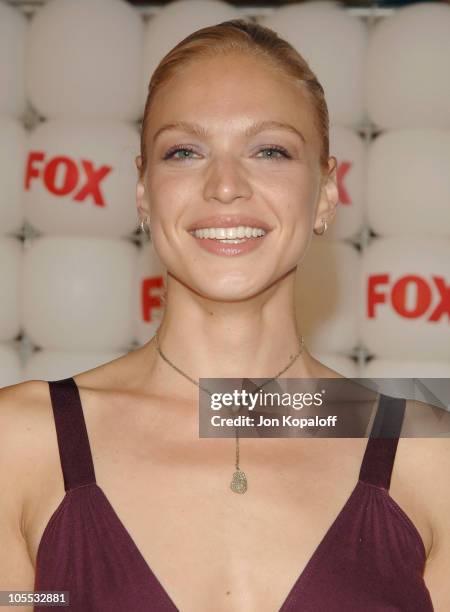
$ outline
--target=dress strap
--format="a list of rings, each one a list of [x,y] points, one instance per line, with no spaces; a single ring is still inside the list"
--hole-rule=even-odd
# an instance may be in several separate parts
[[[363,481],[389,490],[393,467],[404,416],[406,402],[405,398],[397,398],[380,394],[380,399],[377,411],[367,444],[360,471],[359,479]]]
[[[48,381],[58,442],[59,452],[64,481],[65,490],[68,491],[77,487],[96,482],[93,461],[78,387],[72,377],[56,381]]]

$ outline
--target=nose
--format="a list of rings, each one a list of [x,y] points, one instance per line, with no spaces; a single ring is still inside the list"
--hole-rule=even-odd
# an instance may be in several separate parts
[[[252,191],[250,184],[245,175],[245,171],[239,161],[231,155],[216,156],[208,165],[207,175],[204,187],[204,196],[205,200],[214,200],[228,204],[239,198],[250,198]]]

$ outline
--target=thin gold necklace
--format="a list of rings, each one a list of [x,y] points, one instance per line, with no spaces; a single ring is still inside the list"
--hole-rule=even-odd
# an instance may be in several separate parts
[[[246,492],[248,484],[246,474],[240,469],[239,464],[240,457],[239,448],[239,443],[238,428],[235,426],[236,442],[236,459],[235,466],[236,470],[233,475],[230,487],[233,492],[242,494]],[[164,361],[179,373],[211,396],[213,395],[209,390],[201,386],[196,380],[192,378],[175,365],[165,356],[160,347],[159,340],[159,328],[154,337],[157,351]],[[276,376],[267,380],[264,384],[257,387],[253,390],[257,391],[269,383],[275,380],[293,364],[303,351],[304,345],[304,341],[303,336],[296,334],[300,342],[300,347],[298,352],[290,361],[287,366],[280,371]]]

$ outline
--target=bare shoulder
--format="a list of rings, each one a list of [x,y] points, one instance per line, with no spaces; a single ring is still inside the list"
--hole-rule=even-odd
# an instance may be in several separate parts
[[[15,465],[19,459],[35,462],[38,457],[41,465],[46,454],[45,450],[55,441],[55,429],[48,381],[42,380],[30,380],[24,382],[0,388],[0,426],[1,446],[3,454],[12,452]],[[133,379],[134,361],[140,350],[136,350],[126,354],[112,361],[73,376],[78,386],[94,390],[103,390],[125,389]]]
[[[405,420],[407,420],[406,428],[402,435],[409,436],[400,438],[394,472],[397,470],[397,477],[410,491],[414,491],[414,506],[423,508],[431,533],[431,545],[428,551],[424,578],[432,596],[435,611],[450,609],[450,591],[447,578],[450,567],[450,434],[448,427],[450,420],[450,414],[433,406],[420,401],[408,400],[406,404]]]
[[[42,380],[30,380],[20,383],[0,388],[0,433],[3,443],[11,447],[19,441],[20,451],[32,450],[33,443],[41,446],[42,437],[47,433],[53,434],[54,425],[51,407],[50,391],[48,381]],[[115,359],[88,370],[75,374],[73,377],[79,387],[96,390],[103,390],[126,389],[132,386],[137,378],[140,368],[134,367],[141,358],[141,347]]]
[[[449,538],[450,536],[450,412],[416,400],[406,400],[405,424],[400,442],[405,450],[404,455],[408,465],[404,465],[420,487],[423,495],[427,495],[429,508],[433,515],[433,522],[438,524],[447,523]]]
[[[27,489],[27,483],[33,481],[40,469],[44,466],[46,453],[52,434],[52,419],[48,383],[42,380],[31,380],[0,388],[0,455],[2,479],[8,480],[14,484],[9,493],[18,497],[24,496]]]
[[[39,513],[45,513],[48,504],[64,496],[64,487],[57,435],[50,393],[50,386],[48,380],[30,380],[0,388],[0,490],[8,491],[8,495],[3,497],[0,510],[3,517],[7,516],[12,529],[16,530],[28,543],[34,531],[36,523],[41,519]],[[114,394],[116,388],[125,381],[130,370],[127,366],[128,360],[120,358],[74,376],[82,389],[85,385],[94,392],[98,390]]]
[[[50,420],[48,412],[48,386],[45,381],[33,380],[0,388],[0,487],[3,494],[0,499],[0,540],[2,544],[0,558],[0,589],[12,588],[29,590],[33,588],[34,571],[27,543],[25,521],[25,515],[33,481],[42,482],[45,459],[51,437]]]
[[[431,511],[436,513],[436,520],[443,509],[450,520],[449,505],[444,509],[441,502],[445,499],[450,503],[450,479],[448,475],[450,471],[450,412],[432,405],[416,400],[407,400],[403,427],[399,444],[403,450],[400,459],[404,458],[404,468],[421,488],[422,492],[429,491],[428,503]]]
[[[145,355],[143,354],[146,349],[144,345],[128,352],[113,360],[102,364],[94,368],[76,374],[73,377],[78,387],[94,391],[122,391],[131,390],[141,384],[142,376],[142,363],[146,361]]]
[[[1,388],[0,389],[0,425],[1,447],[17,450],[16,460],[25,454],[39,438],[48,422],[49,391],[47,382],[42,380],[30,380]]]
[[[7,511],[12,524],[17,524],[26,540],[32,532],[36,517],[50,500],[60,498],[64,493],[64,488],[56,428],[52,406],[49,381],[45,380],[30,380],[0,388],[0,485],[3,491],[8,490],[7,500],[3,498],[3,511]],[[78,374],[74,378],[80,387],[86,386],[93,391],[105,390],[114,394],[116,388],[126,380],[129,373],[128,360],[125,356]]]
[[[435,611],[450,610],[450,588],[448,582],[448,577],[450,566],[450,438],[439,438],[409,439],[410,444],[414,444],[410,457],[414,452],[413,470],[417,468],[417,486],[420,496],[425,500],[430,519],[432,534],[432,542],[431,549],[428,553],[424,576],[425,581],[430,591]]]
[[[27,380],[27,381],[3,387],[0,388],[0,405],[1,415],[3,416],[14,409],[14,405],[29,398],[36,398],[43,390],[47,384],[47,382],[42,380]]]
[[[450,535],[450,463],[450,412],[439,409],[432,405],[415,400],[407,400],[404,421],[398,447],[394,469],[400,478],[418,491],[420,497],[426,506],[430,521],[434,527],[433,531],[438,531],[443,524],[447,524],[449,537]]]

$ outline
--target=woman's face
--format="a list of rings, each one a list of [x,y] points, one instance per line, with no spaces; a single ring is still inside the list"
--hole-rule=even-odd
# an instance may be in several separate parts
[[[138,207],[143,215],[149,215],[153,243],[158,254],[170,273],[186,286],[207,298],[228,301],[244,299],[261,292],[298,265],[309,244],[313,227],[320,227],[320,215],[330,217],[330,188],[322,188],[319,160],[320,142],[313,123],[313,111],[308,101],[297,87],[278,75],[261,60],[243,54],[201,59],[184,68],[161,88],[153,100],[146,137],[148,160],[143,186],[138,184]],[[204,239],[193,237],[192,228],[214,228],[227,227],[262,227],[268,230],[264,237],[250,238],[254,248],[235,253],[240,245],[220,244],[214,238]],[[218,249],[227,249],[235,254],[225,254]]]

